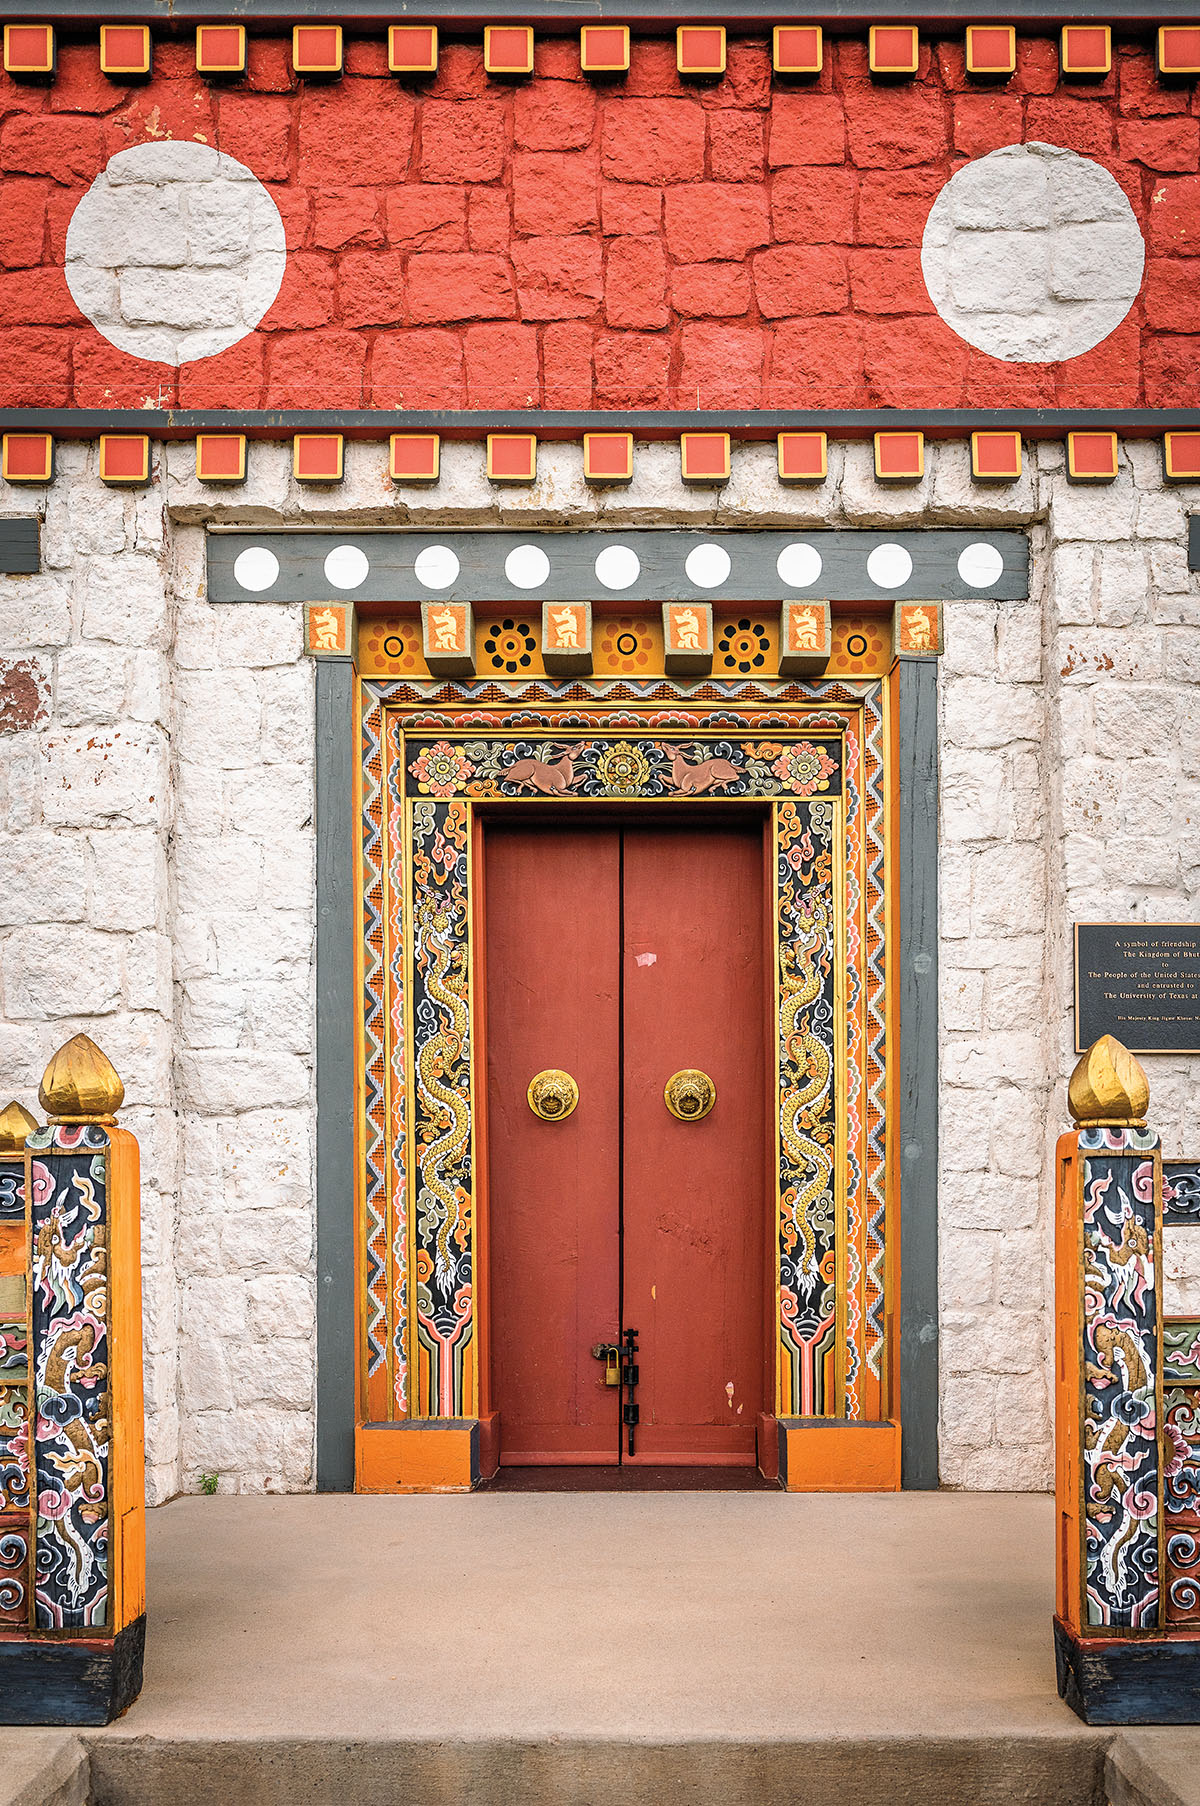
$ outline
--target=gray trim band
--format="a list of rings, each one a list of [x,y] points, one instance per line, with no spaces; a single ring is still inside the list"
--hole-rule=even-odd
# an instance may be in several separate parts
[[[354,1483],[355,1044],[354,771],[354,667],[349,659],[315,660],[316,792],[316,1088],[317,1384],[316,1478],[318,1491],[352,1491]]]
[[[938,1428],[939,1406],[937,1158],[938,1154],[938,841],[937,661],[901,658],[898,672],[899,910],[899,983],[900,1325],[900,1409],[902,1425],[902,1484],[905,1489],[932,1490],[938,1487]]]

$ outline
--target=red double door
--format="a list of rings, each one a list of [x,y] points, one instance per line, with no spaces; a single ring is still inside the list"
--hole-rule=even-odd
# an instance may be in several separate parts
[[[509,1464],[752,1464],[758,1412],[763,1408],[767,1271],[763,853],[761,824],[726,825],[710,817],[699,827],[487,827],[484,844],[487,1011],[491,1391],[500,1422],[501,1462]],[[634,1455],[620,1423],[623,1392],[608,1385],[594,1346],[619,1343],[629,1328],[638,1334]],[[564,1121],[542,1121],[526,1099],[531,1079],[546,1068],[567,1071],[578,1085],[579,1105]],[[702,1070],[716,1085],[716,1105],[701,1120],[678,1120],[664,1101],[665,1083],[680,1069]]]

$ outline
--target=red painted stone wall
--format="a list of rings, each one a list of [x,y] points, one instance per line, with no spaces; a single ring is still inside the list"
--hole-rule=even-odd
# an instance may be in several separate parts
[[[893,86],[871,82],[861,38],[830,42],[819,82],[787,86],[772,77],[766,38],[731,39],[727,78],[712,86],[679,79],[672,41],[636,41],[627,79],[582,79],[576,40],[539,42],[535,78],[517,85],[487,79],[478,43],[443,43],[438,77],[421,83],[388,75],[383,37],[349,41],[344,78],[306,85],[291,76],[287,39],[253,40],[248,79],[224,86],[197,77],[191,43],[156,43],[154,79],[126,89],[99,75],[96,45],[61,47],[58,79],[47,89],[0,79],[0,401],[7,405],[366,406],[381,408],[579,408],[1194,404],[1200,401],[1200,103],[1193,88],[1160,85],[1146,43],[1118,45],[1114,73],[1100,84],[1062,84],[1054,40],[1022,39],[1017,76],[1000,88],[967,82],[960,37],[923,48],[919,79]],[[285,220],[289,255],[282,290],[257,331],[227,351],[176,370],[119,353],[78,314],[61,272],[66,227],[78,200],[115,151],[168,136],[206,142],[246,163],[269,189]],[[920,274],[921,229],[937,192],[964,161],[1024,139],[1063,145],[1103,164],[1124,187],[1147,241],[1146,280],[1129,316],[1097,349],[1059,365],[1010,364],[972,350],[936,317]]]

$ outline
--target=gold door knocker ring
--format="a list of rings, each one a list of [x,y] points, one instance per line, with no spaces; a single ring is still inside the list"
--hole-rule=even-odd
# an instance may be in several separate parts
[[[562,1121],[573,1112],[578,1102],[579,1092],[576,1082],[567,1072],[554,1069],[547,1069],[537,1074],[529,1084],[527,1096],[531,1110],[540,1118],[547,1121]]]
[[[664,1100],[669,1111],[680,1121],[696,1121],[710,1113],[716,1100],[716,1088],[710,1077],[700,1070],[685,1069],[675,1073],[668,1081],[664,1089]]]

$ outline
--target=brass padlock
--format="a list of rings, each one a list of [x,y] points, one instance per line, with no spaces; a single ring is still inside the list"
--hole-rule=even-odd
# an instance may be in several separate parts
[[[592,1352],[594,1358],[605,1361],[605,1374],[604,1378],[606,1387],[617,1388],[621,1385],[620,1356],[621,1351],[618,1345],[606,1344],[593,1345]]]

